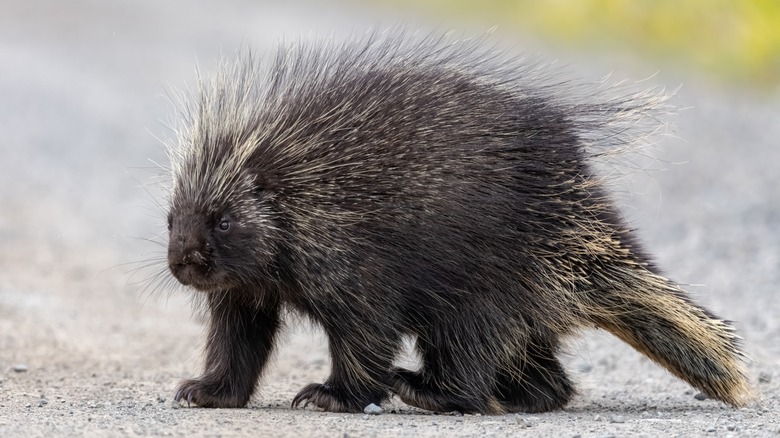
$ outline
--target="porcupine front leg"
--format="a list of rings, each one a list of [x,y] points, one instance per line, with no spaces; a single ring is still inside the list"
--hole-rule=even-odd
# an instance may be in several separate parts
[[[292,402],[292,408],[311,404],[326,411],[337,412],[362,412],[365,407],[372,403],[378,406],[389,397],[387,382],[388,372],[394,356],[400,344],[400,337],[391,332],[381,332],[376,326],[368,327],[357,327],[342,320],[333,324],[325,324],[325,331],[328,336],[332,367],[330,375],[323,384],[312,383],[306,386],[296,395]]]
[[[249,302],[234,291],[227,291],[223,293],[209,293],[208,300],[210,315],[209,334],[207,339],[205,372],[201,377],[180,382],[174,398],[177,401],[184,401],[208,408],[235,408],[245,406],[254,391],[261,373],[271,353],[275,336],[281,324],[279,307],[278,303],[259,303]]]

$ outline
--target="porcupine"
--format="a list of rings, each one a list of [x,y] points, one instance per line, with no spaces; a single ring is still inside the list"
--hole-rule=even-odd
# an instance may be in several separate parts
[[[250,400],[275,345],[285,309],[297,311],[322,327],[328,339],[333,370],[323,384],[308,384],[294,397],[293,408],[305,403],[330,411],[358,412],[371,403],[380,404],[394,393],[407,404],[430,410],[495,414],[518,411],[539,412],[562,408],[576,392],[557,357],[563,337],[590,326],[605,329],[709,396],[739,407],[752,398],[737,338],[730,323],[697,306],[678,285],[661,275],[616,207],[591,162],[602,153],[640,141],[642,121],[655,118],[665,95],[590,91],[587,97],[530,63],[484,46],[484,42],[390,31],[339,43],[331,41],[283,46],[264,64],[245,51],[233,65],[225,64],[211,81],[201,81],[199,95],[185,106],[176,144],[169,146],[173,184],[170,198],[168,264],[178,281],[204,293],[209,321],[204,375],[180,383],[175,398],[206,407],[242,407]],[[417,372],[392,366],[405,336],[413,336],[422,367]]]

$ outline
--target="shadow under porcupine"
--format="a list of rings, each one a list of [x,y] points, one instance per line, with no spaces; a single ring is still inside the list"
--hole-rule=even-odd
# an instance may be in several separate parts
[[[430,410],[488,413],[548,411],[565,406],[575,391],[556,355],[563,337],[587,326],[606,329],[705,394],[739,407],[752,397],[732,326],[692,303],[677,285],[660,275],[640,246],[591,167],[591,160],[604,151],[628,147],[641,138],[640,120],[653,118],[665,97],[650,93],[615,96],[602,92],[580,97],[569,85],[554,82],[540,69],[473,42],[390,31],[343,43],[330,42],[284,46],[264,65],[246,54],[233,66],[224,66],[183,109],[184,122],[170,151],[173,185],[170,200],[168,257],[170,270],[181,283],[205,293],[210,321],[204,375],[181,383],[174,398],[206,407],[242,407],[249,401],[274,346],[283,308],[296,310],[322,326],[329,340],[333,371],[325,383],[305,386],[293,400],[293,407],[305,402],[330,411],[358,412],[395,394],[410,405]],[[417,372],[392,367],[405,335],[414,335],[423,366]]]

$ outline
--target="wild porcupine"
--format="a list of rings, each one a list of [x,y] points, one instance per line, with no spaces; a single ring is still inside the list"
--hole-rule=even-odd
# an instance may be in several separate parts
[[[733,327],[692,303],[683,290],[658,273],[607,194],[589,161],[604,151],[634,143],[640,135],[635,126],[658,111],[658,95],[566,97],[573,89],[545,78],[542,70],[467,41],[430,37],[419,39],[399,31],[345,43],[302,44],[281,48],[266,69],[247,54],[232,67],[224,67],[210,84],[201,84],[200,95],[184,111],[185,125],[170,153],[173,177],[170,205],[168,262],[171,272],[182,283],[205,293],[210,321],[204,376],[181,382],[175,397],[206,407],[242,407],[248,402],[270,355],[282,322],[282,308],[294,309],[322,326],[329,340],[333,371],[325,383],[305,386],[293,400],[293,407],[305,402],[329,411],[357,412],[396,393],[405,403],[429,410],[494,414],[517,411],[538,412],[564,407],[575,391],[556,355],[564,336],[586,326],[606,329],[705,394],[739,407],[751,397]],[[423,367],[415,372],[391,365],[405,335],[414,336]]]

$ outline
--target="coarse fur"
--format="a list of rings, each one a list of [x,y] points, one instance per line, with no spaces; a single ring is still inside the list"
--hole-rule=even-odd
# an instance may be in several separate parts
[[[177,144],[170,147],[173,184],[170,201],[168,262],[171,272],[182,283],[205,293],[210,321],[204,376],[180,384],[175,398],[206,407],[242,407],[249,401],[277,339],[283,308],[293,309],[321,325],[328,338],[333,371],[324,383],[304,386],[292,405],[311,404],[328,411],[358,412],[395,394],[408,404],[429,410],[479,413],[542,412],[564,407],[575,391],[557,356],[563,337],[586,327],[602,327],[709,396],[739,407],[752,398],[732,325],[691,302],[679,286],[662,276],[641,248],[590,165],[594,158],[641,142],[646,122],[656,125],[666,95],[655,93],[619,95],[603,91],[584,95],[539,67],[485,47],[482,40],[465,41],[392,30],[341,43],[332,41],[284,46],[265,64],[246,53],[232,66],[225,65],[185,108]],[[418,372],[392,367],[406,335],[415,337],[422,365]]]

